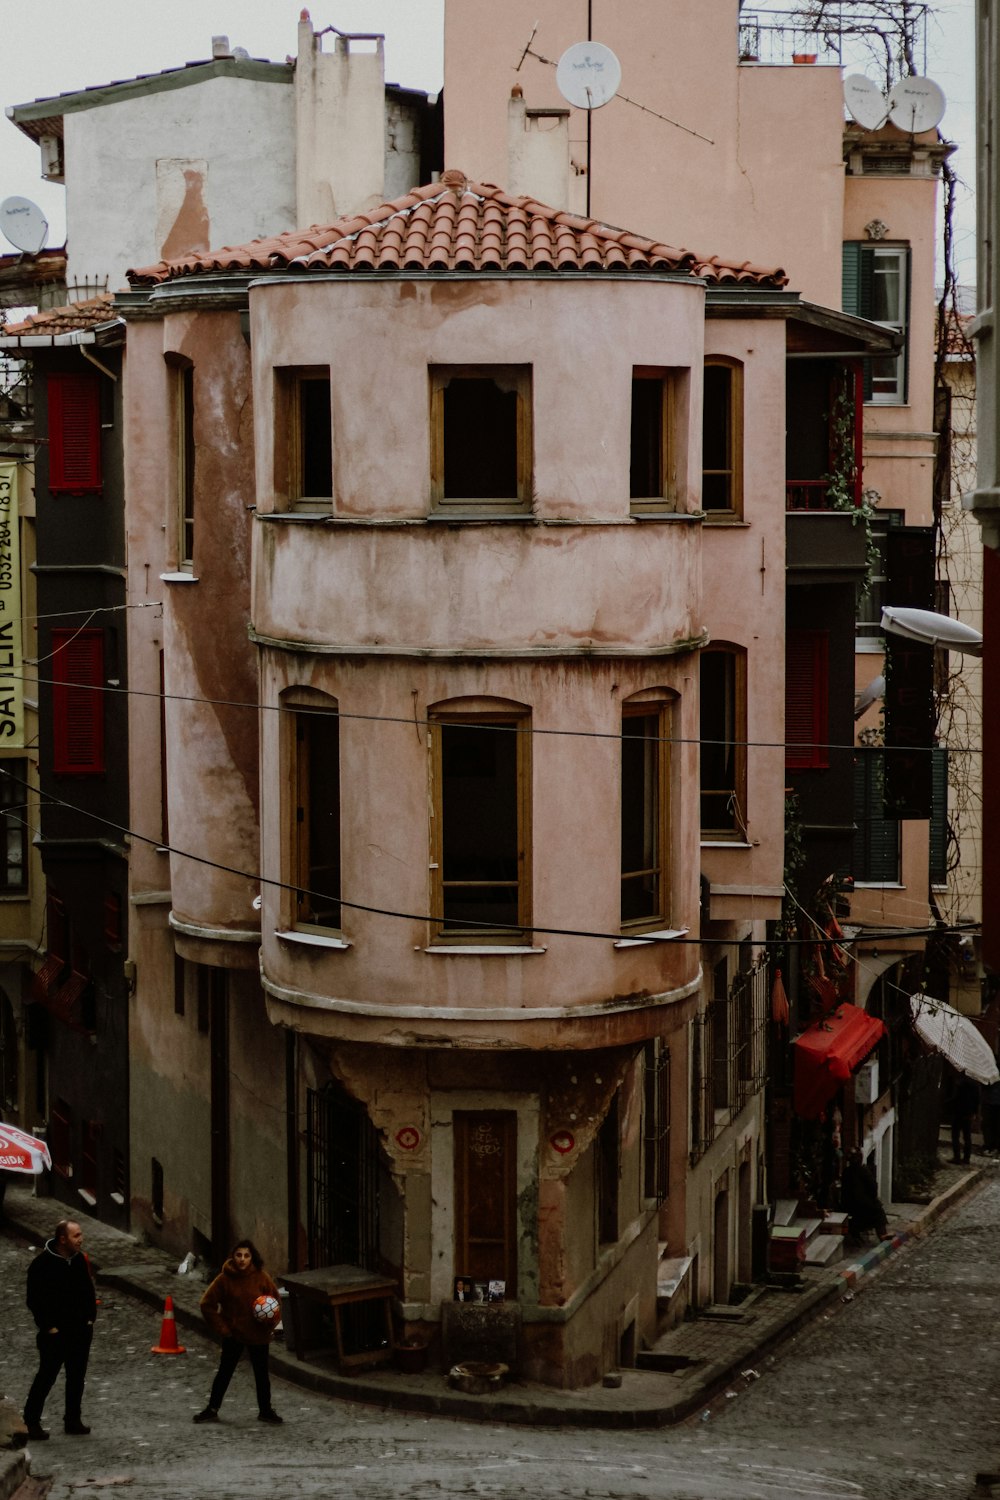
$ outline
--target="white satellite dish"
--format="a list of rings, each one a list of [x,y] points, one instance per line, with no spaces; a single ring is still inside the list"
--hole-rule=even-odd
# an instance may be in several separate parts
[[[612,99],[619,89],[622,75],[620,62],[614,52],[604,44],[589,41],[573,44],[563,53],[557,65],[556,83],[563,97],[574,106],[589,110],[601,107]]]
[[[883,630],[929,645],[976,655],[982,654],[983,642],[982,633],[970,626],[939,613],[915,608],[885,606],[882,611],[881,622]]]
[[[946,102],[943,92],[932,79],[919,77],[904,77],[895,84],[889,95],[889,120],[907,133],[915,134],[935,128],[943,116]]]
[[[876,84],[866,76],[855,74],[844,79],[844,92],[846,105],[853,119],[864,128],[870,130],[878,129],[885,123],[889,109],[888,103]]]
[[[37,254],[44,244],[48,230],[48,223],[39,207],[29,199],[11,195],[0,202],[0,231],[9,242],[22,252],[33,255]]]

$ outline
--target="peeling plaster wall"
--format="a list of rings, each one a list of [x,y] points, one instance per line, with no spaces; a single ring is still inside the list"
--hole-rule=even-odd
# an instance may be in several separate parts
[[[295,220],[294,91],[289,82],[267,82],[235,77],[221,77],[65,114],[66,220],[72,227],[68,249],[68,281],[107,277],[111,291],[124,285],[126,269],[151,264],[168,253],[177,255],[220,243],[238,244],[291,227]]]

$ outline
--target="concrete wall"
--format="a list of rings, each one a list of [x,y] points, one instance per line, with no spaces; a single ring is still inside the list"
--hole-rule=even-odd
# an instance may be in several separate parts
[[[289,81],[273,82],[226,76],[64,115],[69,282],[106,278],[110,290],[124,286],[126,269],[226,243],[238,244],[294,226],[295,136],[294,95]]]

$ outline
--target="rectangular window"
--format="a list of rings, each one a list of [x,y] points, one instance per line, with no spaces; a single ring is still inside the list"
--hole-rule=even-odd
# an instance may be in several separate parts
[[[855,750],[854,773],[854,824],[852,870],[855,881],[862,884],[897,884],[900,877],[900,824],[898,819],[886,816],[884,801],[884,751],[877,748],[859,748]]]
[[[644,1049],[644,1196],[660,1205],[669,1195],[670,1159],[671,1096],[670,1049],[657,1039],[646,1043]]]
[[[438,719],[431,727],[434,785],[432,908],[436,923],[436,936],[450,940],[507,943],[523,941],[530,924],[529,895],[529,796],[530,750],[527,718],[513,714],[456,721]]]
[[[195,523],[195,485],[196,451],[194,424],[194,368],[189,365],[175,371],[177,454],[178,556],[178,567],[182,570],[192,570],[194,563]]]
[[[623,718],[621,760],[621,924],[659,922],[667,917],[665,868],[668,752],[663,711],[638,708],[625,710]]]
[[[340,777],[339,716],[331,710],[299,710],[294,713],[296,754],[295,863],[297,926],[339,929],[341,925],[340,890]]]
[[[288,503],[292,508],[329,510],[333,492],[333,467],[330,369],[327,365],[275,370],[276,393],[275,478],[279,491],[285,483]]]
[[[902,526],[904,519],[903,511],[881,510],[870,520],[870,547],[877,553],[866,589],[858,591],[856,613],[856,641],[871,643],[864,649],[883,648],[884,634],[881,623],[881,612],[884,605],[893,602],[887,594],[887,556],[888,534],[890,530]]]
[[[828,677],[829,637],[828,631],[791,629],[786,633],[786,685],[785,720],[786,769],[826,768],[829,764],[829,700]]]
[[[742,516],[742,368],[731,361],[707,358],[704,369],[702,508],[708,516],[732,519]]]
[[[79,1187],[81,1192],[90,1200],[91,1204],[96,1203],[98,1184],[98,1157],[101,1128],[100,1123],[93,1121],[83,1121],[81,1128],[81,1169]]]
[[[163,1167],[159,1160],[154,1157],[151,1161],[151,1209],[154,1220],[158,1225],[162,1223],[164,1212],[164,1174]]]
[[[908,335],[910,250],[907,246],[845,242],[843,246],[843,269],[842,298],[844,311],[873,321],[903,334]],[[864,399],[871,404],[904,404],[907,399],[907,350],[905,344],[898,354],[872,357],[864,360]]]
[[[714,1110],[726,1110],[732,1101],[731,1054],[731,1022],[728,983],[728,963],[724,958],[714,965],[711,1010],[712,1015],[710,1031],[712,1047],[712,1102]]]
[[[431,491],[434,508],[505,514],[531,510],[532,453],[531,416],[531,372],[529,366],[485,366],[432,367],[430,371],[431,403]]]
[[[507,1300],[516,1298],[517,1268],[517,1114],[513,1111],[456,1111],[453,1115],[455,1232],[455,1274],[480,1283],[503,1279]]]
[[[701,835],[703,839],[746,842],[746,654],[740,650],[720,647],[702,650],[700,665],[700,719]]]
[[[102,490],[100,377],[92,373],[69,374],[53,372],[47,379],[49,434],[49,488],[52,493],[98,493]]]
[[[174,1014],[182,1018],[185,1014],[186,1008],[186,984],[187,966],[183,958],[175,953],[173,962],[174,976]]]
[[[676,506],[679,486],[678,468],[680,442],[685,429],[680,413],[682,371],[637,366],[633,371],[631,390],[630,498],[632,513],[672,510]]]
[[[99,774],[104,771],[104,632],[99,629],[74,630],[61,628],[52,630],[53,768],[56,774],[65,775]]]
[[[18,759],[0,762],[0,892],[12,894],[26,891],[28,886],[27,853],[28,849],[27,824],[28,791],[27,784],[27,761]]]

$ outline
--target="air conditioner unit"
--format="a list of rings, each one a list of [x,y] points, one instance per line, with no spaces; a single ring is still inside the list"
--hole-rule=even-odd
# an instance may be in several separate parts
[[[871,1058],[855,1075],[855,1102],[860,1105],[869,1106],[875,1103],[879,1096],[879,1070],[877,1058]]]

